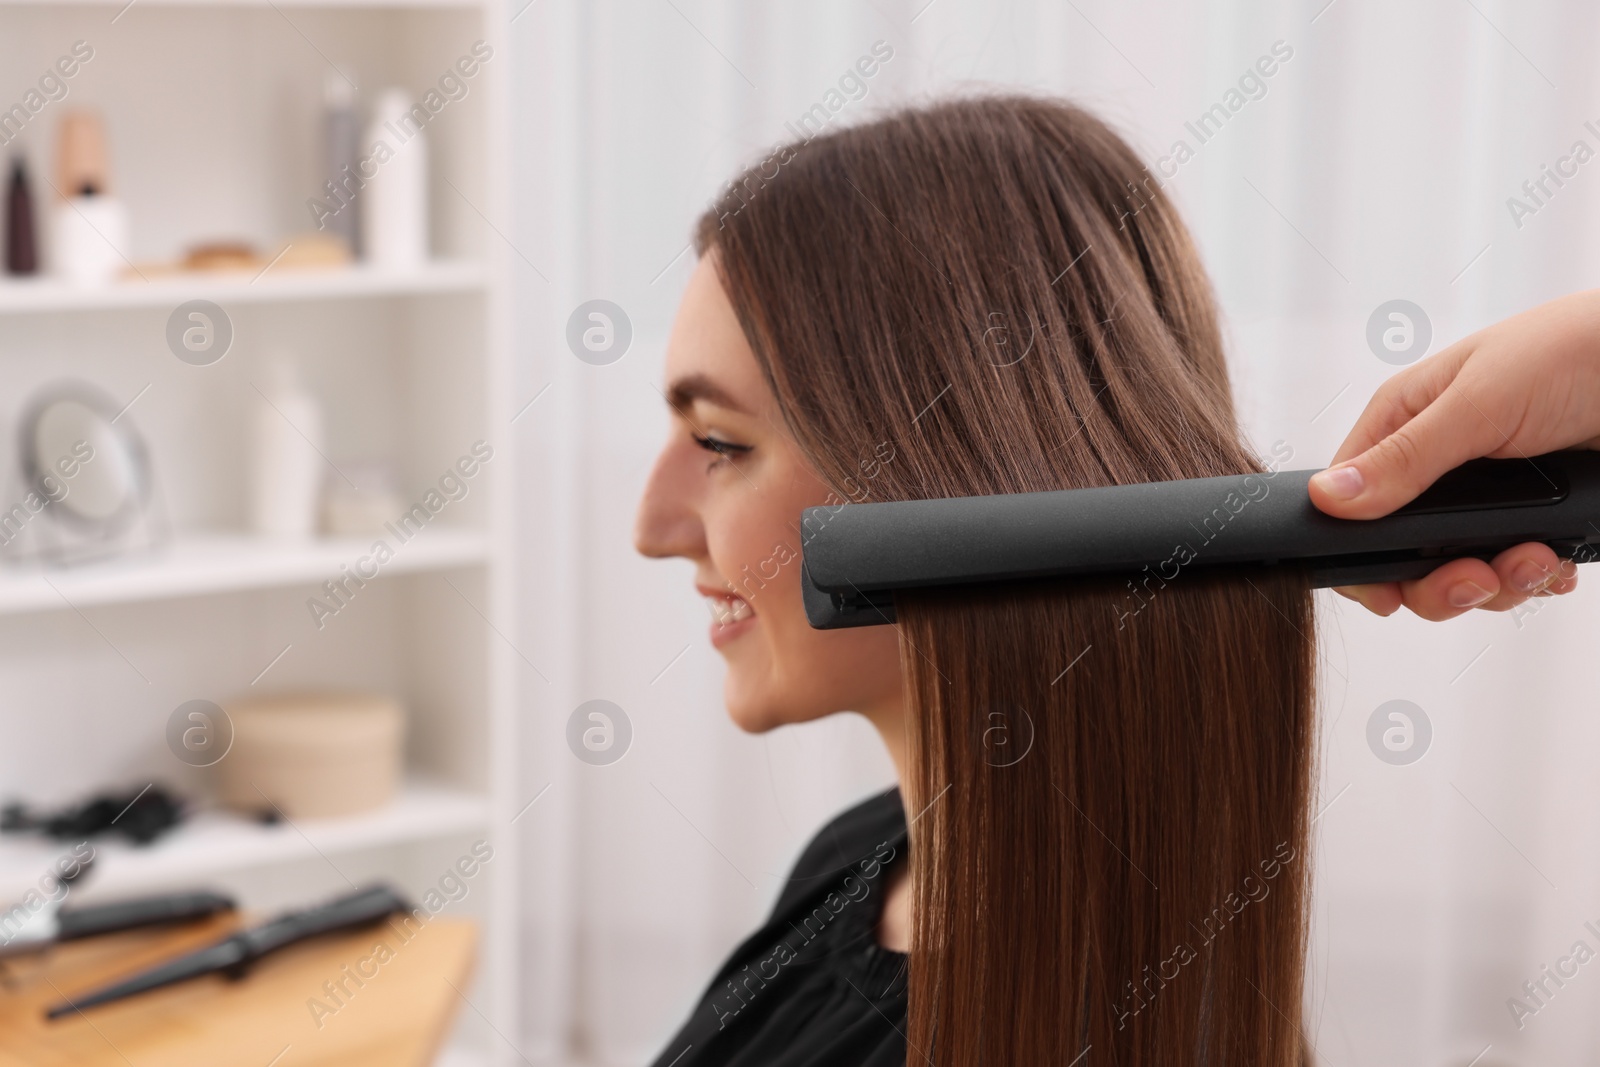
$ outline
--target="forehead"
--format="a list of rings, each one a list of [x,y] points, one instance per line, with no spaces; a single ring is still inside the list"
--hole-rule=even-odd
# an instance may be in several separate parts
[[[766,412],[773,401],[733,308],[717,276],[713,254],[700,259],[685,290],[670,336],[666,355],[665,376],[669,390],[677,383],[694,379],[709,381],[744,409],[753,413]]]

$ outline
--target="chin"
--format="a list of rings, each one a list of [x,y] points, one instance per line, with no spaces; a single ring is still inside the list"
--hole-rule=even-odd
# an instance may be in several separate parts
[[[724,687],[725,702],[730,719],[743,731],[754,734],[761,734],[785,725],[792,725],[817,719],[829,714],[831,709],[802,706],[795,703],[792,695],[774,691],[771,674],[767,675],[754,685],[744,684],[736,670],[730,668]]]

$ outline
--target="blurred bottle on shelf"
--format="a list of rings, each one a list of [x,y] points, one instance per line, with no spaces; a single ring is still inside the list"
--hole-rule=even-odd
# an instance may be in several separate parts
[[[262,401],[257,405],[252,428],[251,529],[259,535],[282,539],[310,539],[316,534],[319,504],[324,473],[322,412],[315,398],[303,387],[293,363],[281,356],[269,364],[265,380],[258,386]]]
[[[19,155],[13,162],[7,194],[5,245],[5,269],[8,274],[22,276],[36,274],[38,267],[38,254],[32,192],[28,178],[25,160]]]
[[[128,261],[124,250],[128,243],[128,220],[125,206],[111,194],[107,143],[104,125],[98,113],[77,109],[62,117],[58,143],[58,189],[66,199],[53,205],[50,256],[54,274],[67,281],[84,286],[101,285],[117,277]]]
[[[358,171],[361,131],[355,104],[357,94],[354,86],[338,69],[329,69],[324,82],[324,165],[330,182],[347,197],[359,198],[361,180]],[[331,202],[340,206],[338,211],[327,219],[325,232],[342,240],[353,257],[361,256],[360,209],[336,196]]]
[[[404,90],[388,89],[381,95],[364,143],[376,169],[359,199],[362,208],[361,235],[367,260],[375,266],[392,270],[414,270],[424,265],[428,255],[428,145],[421,128],[431,115],[420,104],[414,105]]]

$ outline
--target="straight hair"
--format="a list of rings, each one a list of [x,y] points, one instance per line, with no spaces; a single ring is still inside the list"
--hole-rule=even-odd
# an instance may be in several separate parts
[[[1069,1063],[1122,1064],[1291,1065],[1307,1056],[1300,1024],[1309,889],[1308,814],[1312,778],[1315,633],[1309,582],[1301,572],[1183,570],[1251,499],[1222,499],[1170,562],[1137,578],[1023,582],[896,595],[908,728],[907,804],[914,883],[908,990],[908,1060],[943,1065]],[[1053,99],[1001,96],[942,101],[783,147],[775,176],[745,171],[698,221],[695,244],[715,265],[789,431],[824,480],[850,499],[892,500],[1038,491],[1255,472],[1269,493],[1272,473],[1240,439],[1211,288],[1175,209],[1121,137],[1083,109]],[[894,463],[875,464],[876,447],[892,441]]]

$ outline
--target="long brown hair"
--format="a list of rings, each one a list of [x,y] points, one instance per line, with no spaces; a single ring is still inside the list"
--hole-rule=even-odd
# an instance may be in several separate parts
[[[900,594],[897,607],[909,731],[908,807],[916,878],[910,960],[908,1060],[938,1065],[1068,1063],[1134,1064],[1281,1065],[1299,1062],[1313,728],[1313,619],[1309,588],[1300,574],[1209,575],[1181,569],[1250,500],[1236,498],[1196,518],[1196,542],[1141,578]],[[1240,442],[1211,291],[1179,216],[1125,143],[1097,118],[1061,101],[993,96],[914,109],[786,147],[739,176],[697,225],[698,252],[716,254],[722,279],[791,433],[825,479],[860,500],[859,471],[888,440],[895,461],[877,466],[869,491],[878,500],[1035,491],[1258,471],[1263,493],[1273,488],[1261,460]]]

